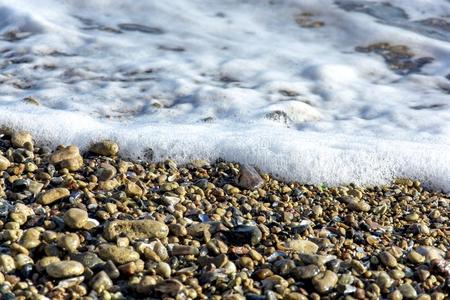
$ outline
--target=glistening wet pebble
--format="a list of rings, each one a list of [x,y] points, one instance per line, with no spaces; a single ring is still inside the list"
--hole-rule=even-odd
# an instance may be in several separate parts
[[[155,163],[126,161],[120,157],[118,145],[111,141],[99,141],[83,156],[76,146],[61,146],[54,150],[35,145],[27,133],[2,136],[0,145],[0,289],[3,299],[161,299],[377,299],[448,299],[450,283],[450,260],[449,195],[425,190],[418,181],[400,179],[387,186],[365,187],[354,186],[328,187],[281,182],[266,174],[260,174],[252,167],[221,161],[210,164],[205,161],[195,161],[180,167],[173,161]]]

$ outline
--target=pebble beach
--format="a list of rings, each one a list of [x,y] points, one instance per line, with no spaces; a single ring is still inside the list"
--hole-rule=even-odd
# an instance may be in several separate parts
[[[400,178],[389,185],[366,187],[353,185],[332,187],[280,181],[268,174],[258,172],[253,166],[218,160],[214,163],[198,160],[179,166],[172,160],[156,163],[126,160],[120,156],[119,145],[108,139],[93,144],[82,154],[76,145],[60,145],[54,149],[36,144],[27,131],[1,135],[0,143],[0,299],[247,299],[251,300],[276,299],[296,300],[311,299],[425,299],[441,300],[448,299],[450,288],[450,260],[449,195],[424,189],[419,181]]]

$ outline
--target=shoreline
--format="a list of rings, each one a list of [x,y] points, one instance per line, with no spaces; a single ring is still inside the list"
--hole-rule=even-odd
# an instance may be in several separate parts
[[[119,157],[119,145],[107,139],[91,145],[90,150],[82,155],[76,146],[61,146],[53,150],[35,145],[30,134],[21,132],[0,137],[1,219],[0,290],[6,299],[84,297],[88,299],[160,298],[187,299],[295,299],[343,298],[349,296],[357,298],[422,299],[446,299],[450,288],[450,233],[448,212],[450,200],[447,194],[425,190],[418,181],[403,178],[384,186],[362,187],[353,185],[332,187],[279,181],[267,174],[259,174],[253,167],[224,161],[211,163],[199,160],[180,166],[170,160],[158,163],[127,161]]]

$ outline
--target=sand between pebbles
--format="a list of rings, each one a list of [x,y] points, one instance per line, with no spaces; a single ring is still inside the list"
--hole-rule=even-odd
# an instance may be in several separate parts
[[[399,179],[387,186],[359,187],[354,185],[335,187],[306,185],[296,182],[281,182],[266,174],[259,174],[253,167],[222,161],[211,163],[199,160],[180,167],[173,161],[155,163],[126,161],[120,158],[118,145],[112,141],[101,141],[91,147],[89,152],[82,154],[76,146],[61,146],[54,150],[44,146],[34,145],[31,134],[20,132],[0,138],[0,291],[3,299],[66,299],[75,298],[94,299],[303,299],[447,299],[450,287],[449,212],[450,198],[445,194],[425,190],[418,181]]]

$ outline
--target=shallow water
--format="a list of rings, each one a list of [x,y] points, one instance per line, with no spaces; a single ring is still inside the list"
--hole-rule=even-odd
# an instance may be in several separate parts
[[[281,177],[309,182],[374,184],[405,176],[417,178],[437,189],[450,190],[450,2],[442,0],[428,1],[330,1],[322,0],[300,1],[234,1],[106,1],[17,0],[0,2],[0,125],[31,130],[38,140],[50,143],[76,143],[84,147],[97,138],[113,138],[119,142],[126,156],[159,159],[170,157],[183,162],[193,158],[221,158],[254,164]]]

